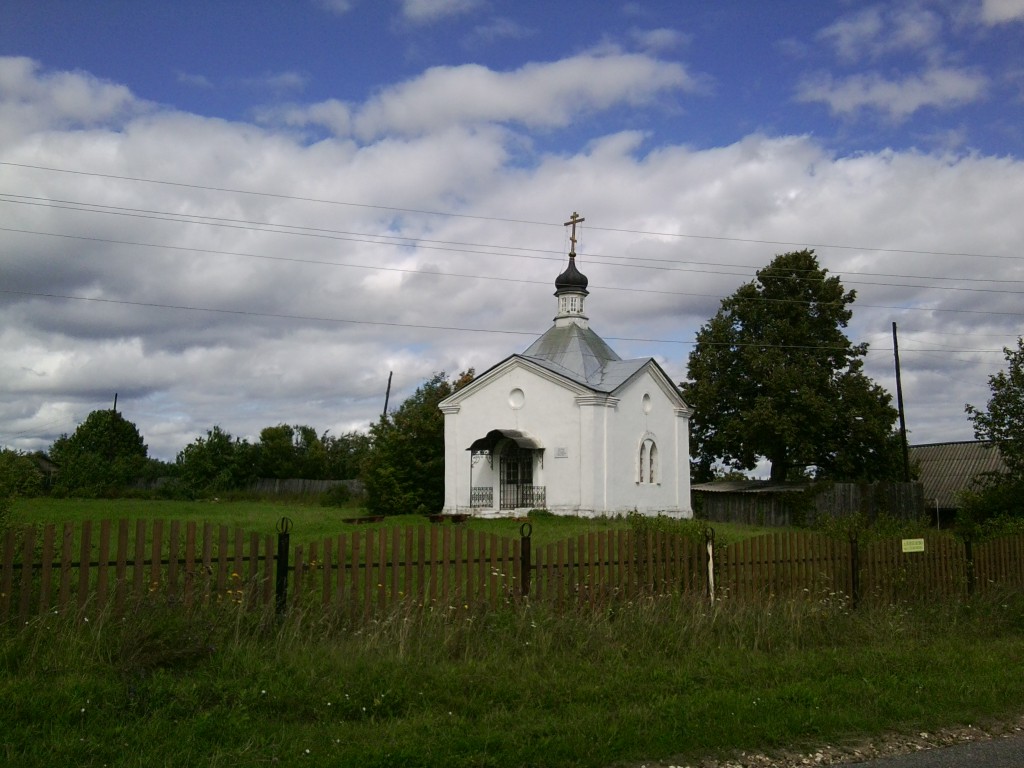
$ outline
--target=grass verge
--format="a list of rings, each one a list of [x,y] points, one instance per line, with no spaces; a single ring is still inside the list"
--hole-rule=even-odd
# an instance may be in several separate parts
[[[186,615],[166,608],[144,607],[126,620],[43,618],[27,627],[0,633],[0,763],[23,766],[207,765],[454,766],[608,766],[620,762],[701,756],[729,750],[782,748],[875,734],[894,728],[928,729],[1024,712],[1024,596],[1007,594],[982,599],[850,611],[841,600],[773,601],[760,604],[722,603],[715,607],[671,597],[643,600],[606,610],[556,615],[540,605],[478,612],[450,609],[421,614],[397,610],[375,621],[353,625],[318,612],[284,619],[219,610]]]

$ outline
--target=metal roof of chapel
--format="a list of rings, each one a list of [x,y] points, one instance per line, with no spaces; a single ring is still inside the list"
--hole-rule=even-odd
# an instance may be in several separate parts
[[[548,330],[520,355],[555,373],[602,393],[611,393],[649,362],[651,358],[622,360],[600,336],[588,327],[571,324],[563,326],[555,325]]]

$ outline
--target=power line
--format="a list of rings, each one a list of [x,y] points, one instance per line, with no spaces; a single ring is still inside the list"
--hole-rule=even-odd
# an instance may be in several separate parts
[[[557,223],[540,221],[398,207],[252,190],[238,189],[123,175],[109,174],[6,161],[0,161],[0,165],[52,172],[183,188],[305,202],[435,216],[520,224],[548,227],[562,227]],[[889,253],[999,259],[1024,259],[1020,256],[914,249],[887,248],[829,243],[817,243],[798,240],[775,240],[673,232],[668,232],[597,226],[590,225],[589,229],[616,233],[767,245],[796,246]]]
[[[378,239],[384,244],[403,246],[415,246],[425,243],[433,245],[461,246],[552,254],[559,258],[563,257],[561,252],[545,249],[473,243],[384,234],[358,232],[272,222],[259,221],[145,209],[8,193],[0,193],[0,202],[4,202],[92,213],[122,214],[140,214],[138,218],[151,218],[180,223],[206,224],[213,226],[225,226],[252,231],[285,234],[337,235],[352,238],[360,238],[358,242],[374,242]],[[8,200],[2,197],[19,199]]]
[[[549,285],[550,281],[533,280],[524,278],[513,278],[494,275],[484,275],[393,267],[284,256],[275,256],[245,252],[171,245],[67,234],[0,226],[0,231],[24,234],[154,249],[213,255],[221,255],[283,262],[393,272],[407,274],[437,276],[538,285]],[[591,288],[631,293],[642,293],[710,298],[721,298],[715,294],[650,289],[609,285],[592,284]],[[935,290],[958,290],[976,292],[1009,293],[1024,293],[1024,291],[1005,291],[994,289],[974,289],[937,286]],[[811,302],[796,299],[788,300],[754,297],[743,300],[765,301],[777,301],[786,303],[807,304]],[[872,285],[884,285],[897,288],[896,284],[868,283]],[[857,306],[869,308],[873,305],[861,304]],[[907,286],[927,288],[929,286]]]
[[[398,247],[417,248],[461,253],[561,261],[563,255],[541,256],[535,254],[555,254],[555,251],[522,247],[423,239],[389,235],[378,235],[264,222],[247,221],[191,214],[183,215],[160,211],[55,200],[18,195],[6,195],[22,199],[5,200],[0,192],[0,202],[68,210],[245,230]],[[638,269],[715,274],[744,277],[743,273],[633,263],[634,258],[591,254],[591,263]],[[1005,289],[955,286],[938,286],[851,280],[844,278],[844,284],[890,287],[903,287],[950,291],[1018,294],[1024,292]],[[874,277],[900,277],[905,279],[942,280],[1007,284],[1024,282],[1016,280],[992,280],[938,276],[890,275],[882,273],[851,273]],[[644,258],[640,260],[676,264],[692,264],[735,267],[745,269],[742,265],[723,265],[705,262]],[[71,236],[20,229],[0,227],[0,230],[58,237]],[[190,250],[270,259],[275,257],[201,249]],[[81,239],[115,243],[119,241],[81,236]],[[309,263],[345,265],[334,262],[305,260]],[[802,280],[806,278],[785,275],[780,277],[789,280]],[[480,279],[492,279],[491,276],[476,275]],[[448,247],[453,245],[472,246],[464,248]],[[484,251],[478,248],[496,249]],[[514,254],[506,251],[522,251]]]
[[[241,310],[134,301],[94,297],[87,297],[52,293],[25,291],[0,288],[0,293],[107,304],[154,308],[278,319],[313,321],[318,322],[419,329],[536,336],[536,332],[495,329],[483,329],[452,326],[431,325],[336,318],[294,314],[258,312],[250,310]]]
[[[439,216],[542,226],[562,226],[549,222],[545,222],[426,210],[316,198],[261,191],[228,188],[121,175],[109,174],[2,161],[0,165],[10,166],[51,172],[137,182],[183,188],[254,196],[331,205],[381,210],[422,215]]]
[[[275,313],[169,304],[71,295],[0,288],[0,293],[55,299],[119,305],[243,316],[331,323],[431,330],[527,336],[536,337],[537,331],[524,331],[393,322],[385,321],[328,317],[283,313]],[[845,347],[802,345],[786,345],[752,342],[741,344],[702,342],[706,345],[721,346],[762,347],[777,349],[841,350]],[[695,345],[699,342],[674,339],[666,339],[608,336],[608,340],[630,342],[666,344]],[[919,349],[907,351],[918,352],[930,351],[999,352],[1003,350],[979,350],[975,349],[955,350],[940,349],[934,350]]]

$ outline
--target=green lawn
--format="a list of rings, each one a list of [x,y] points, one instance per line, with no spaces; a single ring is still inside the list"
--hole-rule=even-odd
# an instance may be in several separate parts
[[[285,516],[293,522],[292,537],[298,541],[314,541],[354,530],[361,530],[348,521],[366,515],[365,510],[357,507],[323,507],[315,502],[237,501],[170,501],[131,499],[58,499],[42,497],[16,500],[12,516],[12,524],[138,519],[189,520],[228,525],[263,534],[276,533],[278,522]],[[529,519],[535,545],[542,545],[593,531],[628,527],[625,518],[600,518],[588,519],[546,515]],[[522,522],[514,520],[471,520],[466,523],[470,528],[512,537],[519,537]],[[759,535],[772,529],[715,523],[717,541],[723,542]],[[386,517],[383,522],[373,524],[378,527],[426,525],[429,519],[419,515]]]

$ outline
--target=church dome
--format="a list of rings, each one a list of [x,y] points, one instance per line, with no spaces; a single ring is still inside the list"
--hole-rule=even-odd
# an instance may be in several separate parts
[[[575,253],[569,253],[569,266],[555,279],[556,295],[569,291],[580,292],[586,295],[587,293],[588,278],[577,269],[575,262]]]

